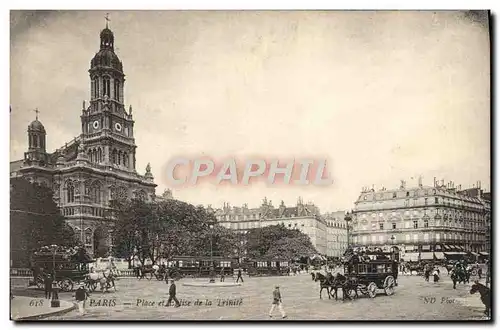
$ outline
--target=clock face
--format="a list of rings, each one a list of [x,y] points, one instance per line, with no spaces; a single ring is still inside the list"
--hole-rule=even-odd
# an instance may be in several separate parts
[[[93,127],[94,129],[98,129],[99,127],[99,121],[94,121],[93,123]]]
[[[115,127],[116,131],[121,132],[122,128],[121,124],[119,123],[115,123]]]

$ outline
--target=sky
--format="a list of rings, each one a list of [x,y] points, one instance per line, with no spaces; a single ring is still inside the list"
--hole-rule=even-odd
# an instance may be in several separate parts
[[[397,188],[401,179],[413,186],[421,175],[425,185],[433,185],[433,177],[471,188],[478,180],[487,191],[490,187],[490,47],[488,23],[482,15],[461,12],[265,11],[207,12],[203,11],[110,11],[110,27],[115,36],[115,51],[123,63],[125,75],[125,104],[134,107],[137,171],[143,175],[149,161],[157,185],[157,195],[171,187],[175,198],[192,203],[221,207],[225,201],[237,207],[245,203],[256,208],[265,196],[277,206],[282,200],[288,205],[295,205],[298,197],[315,203],[323,212],[352,209],[363,187]],[[34,118],[36,107],[47,132],[47,148],[50,153],[79,134],[82,101],[90,98],[88,71],[91,59],[99,49],[99,33],[105,27],[104,11],[18,12],[11,13],[10,160],[21,159],[27,148],[27,127]],[[242,159],[259,158],[284,160],[305,158],[326,159],[333,184],[325,186],[268,185],[261,180],[247,186],[226,184],[218,185],[208,179],[194,186],[173,187],[167,180],[167,163],[177,157],[195,158],[201,156],[217,159],[235,158]]]

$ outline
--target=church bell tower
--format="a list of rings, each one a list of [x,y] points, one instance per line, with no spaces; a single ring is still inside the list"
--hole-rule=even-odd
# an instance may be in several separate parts
[[[90,103],[88,107],[83,103],[82,113],[81,117],[83,138],[90,162],[117,167],[123,170],[135,172],[135,152],[136,148],[133,131],[134,124],[131,105],[127,113],[124,101],[124,89],[125,77],[122,63],[115,52],[115,41],[113,32],[109,28],[108,24],[109,20],[106,16],[106,27],[100,32],[100,45],[99,50],[91,60],[89,73],[90,79]]]

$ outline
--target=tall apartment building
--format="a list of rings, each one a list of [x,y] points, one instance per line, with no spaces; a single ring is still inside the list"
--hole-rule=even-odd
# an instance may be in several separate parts
[[[345,219],[345,211],[338,211],[334,212],[323,214],[323,218],[326,222],[327,226],[327,250],[326,255],[329,257],[339,258],[343,255],[347,248],[347,236],[348,234]]]
[[[248,208],[247,203],[240,207],[231,207],[228,203],[224,203],[223,208],[214,210],[219,225],[223,226],[230,229],[245,233],[250,229],[255,228],[260,228],[268,226],[281,224],[290,229],[297,229],[308,235],[312,243],[320,254],[327,255],[327,223],[320,215],[320,210],[312,202],[304,203],[300,197],[295,207],[286,207],[283,201],[278,207],[274,207],[271,200],[270,202],[265,197],[261,206],[256,208]]]
[[[398,246],[403,253],[411,254],[434,253],[439,259],[445,251],[470,251],[476,254],[486,254],[488,244],[486,223],[490,217],[489,203],[483,199],[479,182],[477,188],[463,190],[455,188],[454,184],[434,181],[434,186],[424,186],[420,178],[416,187],[407,187],[405,181],[401,181],[400,188],[389,190],[383,188],[377,191],[373,189],[364,189],[355,203],[352,222],[352,238],[351,242],[355,245],[372,246],[387,248],[392,245]]]

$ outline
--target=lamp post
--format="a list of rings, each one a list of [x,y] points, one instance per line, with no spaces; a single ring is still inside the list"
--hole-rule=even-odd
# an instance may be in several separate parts
[[[213,230],[214,226],[212,223],[209,225],[210,231],[210,271],[209,278],[210,276],[209,283],[215,283],[215,277],[213,259]]]
[[[350,224],[349,224],[352,219],[352,210],[350,214],[349,211],[348,211],[345,216],[344,220],[346,221],[347,237],[347,248],[351,247],[350,246]]]

